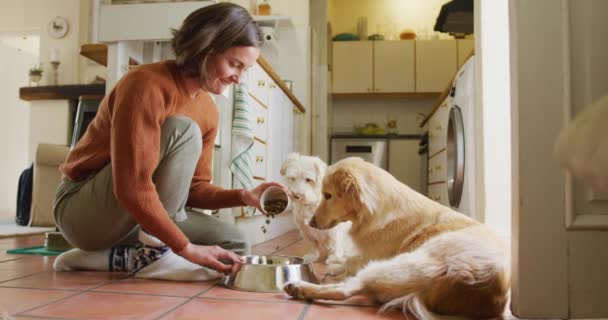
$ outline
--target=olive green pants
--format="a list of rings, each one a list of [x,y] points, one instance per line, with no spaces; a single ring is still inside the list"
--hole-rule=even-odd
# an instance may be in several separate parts
[[[176,116],[168,119],[162,125],[159,163],[153,175],[153,180],[160,198],[169,216],[193,243],[201,245],[217,245],[241,255],[249,254],[250,246],[244,233],[235,226],[208,215],[191,211],[187,211],[185,207],[194,170],[202,149],[202,138],[200,129],[194,121],[187,117]],[[61,183],[58,189],[54,209],[54,217],[58,227],[66,239],[75,247],[89,251],[106,249],[118,244],[132,244],[136,242],[139,225],[116,198],[113,191],[112,165],[110,163],[101,170],[82,181],[76,182],[66,180]]]

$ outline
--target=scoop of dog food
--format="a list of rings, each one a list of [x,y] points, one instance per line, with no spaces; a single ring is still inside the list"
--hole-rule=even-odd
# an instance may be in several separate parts
[[[280,214],[287,206],[287,201],[282,199],[272,199],[264,202],[264,209],[269,215],[273,215]]]

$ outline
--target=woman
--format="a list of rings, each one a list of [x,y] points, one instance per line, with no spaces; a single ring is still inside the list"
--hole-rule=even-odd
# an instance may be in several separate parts
[[[213,143],[217,134],[218,112],[209,94],[221,94],[229,85],[239,83],[244,71],[255,63],[260,53],[262,37],[256,24],[243,7],[229,3],[220,3],[199,9],[188,16],[179,30],[174,30],[172,44],[177,59],[141,66],[127,73],[102,101],[98,113],[82,138],[70,153],[60,169],[64,176],[56,197],[54,216],[57,224],[66,239],[77,248],[58,258],[55,264],[56,270],[85,269],[107,269],[108,254],[112,262],[109,270],[127,270],[140,269],[169,253],[173,254],[171,266],[175,266],[175,259],[185,259],[197,266],[202,265],[220,272],[230,272],[231,263],[241,261],[238,254],[248,254],[249,246],[243,233],[234,226],[209,216],[186,212],[186,207],[214,209],[248,205],[259,208],[260,195],[265,189],[278,183],[265,183],[251,190],[226,190],[211,184]],[[138,234],[146,249],[137,254],[116,245],[137,243]],[[225,265],[219,259],[231,261]]]

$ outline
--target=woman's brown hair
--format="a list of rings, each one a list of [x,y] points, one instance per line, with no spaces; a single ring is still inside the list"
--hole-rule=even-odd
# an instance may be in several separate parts
[[[205,65],[209,53],[221,53],[234,46],[250,46],[261,47],[263,40],[260,30],[255,21],[243,7],[232,3],[220,3],[204,7],[193,12],[185,19],[180,29],[172,29],[173,37],[171,44],[176,57],[176,63],[186,76],[199,76]]]

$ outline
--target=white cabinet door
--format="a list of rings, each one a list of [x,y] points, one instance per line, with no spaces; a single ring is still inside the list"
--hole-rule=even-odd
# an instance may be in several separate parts
[[[416,92],[442,92],[450,82],[457,70],[457,47],[456,40],[416,40]]]
[[[428,198],[439,203],[449,207],[449,202],[448,197],[447,186],[445,182],[441,182],[443,183],[436,183],[428,185]]]
[[[447,97],[441,104],[437,110],[433,114],[429,120],[428,124],[429,140],[429,157],[432,157],[439,152],[446,149],[447,141],[447,129],[449,118],[450,97]]]
[[[575,1],[532,1],[518,0],[509,2],[511,64],[510,69],[514,95],[511,102],[513,121],[511,127],[514,131],[512,144],[503,148],[513,147],[513,239],[513,260],[512,303],[513,313],[520,318],[603,319],[608,318],[608,199],[590,192],[590,186],[568,175],[555,157],[553,147],[565,124],[572,121],[572,117],[589,108],[590,103],[608,94],[608,65],[605,58],[608,54],[608,42],[603,40],[608,29],[608,2],[603,0]],[[586,129],[594,131],[588,122]],[[575,141],[582,144],[589,141]]]
[[[269,125],[268,112],[267,108],[254,99],[251,99],[252,113],[254,126],[253,131],[254,137],[255,137],[265,142],[268,140],[268,129]]]
[[[372,92],[373,88],[372,63],[372,41],[344,41],[340,42],[333,42],[333,93],[359,93]]]
[[[251,150],[252,164],[252,171],[254,178],[261,179],[267,179],[268,163],[268,154],[267,145],[255,139],[253,146]]]
[[[415,50],[415,41],[375,41],[373,51],[374,75],[374,92],[379,93],[402,92],[415,92],[415,60],[414,56]]]
[[[269,95],[269,90],[268,90],[271,80],[267,73],[262,69],[260,65],[256,63],[248,70],[247,81],[249,93],[254,99],[259,101],[262,104],[266,106],[268,105]]]
[[[421,158],[418,153],[419,139],[391,139],[389,142],[389,150],[388,171],[397,179],[411,188],[419,192],[421,189]]]
[[[458,39],[457,42],[457,50],[458,50],[457,54],[458,66],[457,64],[458,70],[466,61],[467,57],[471,54],[474,49],[474,40],[472,39]]]

